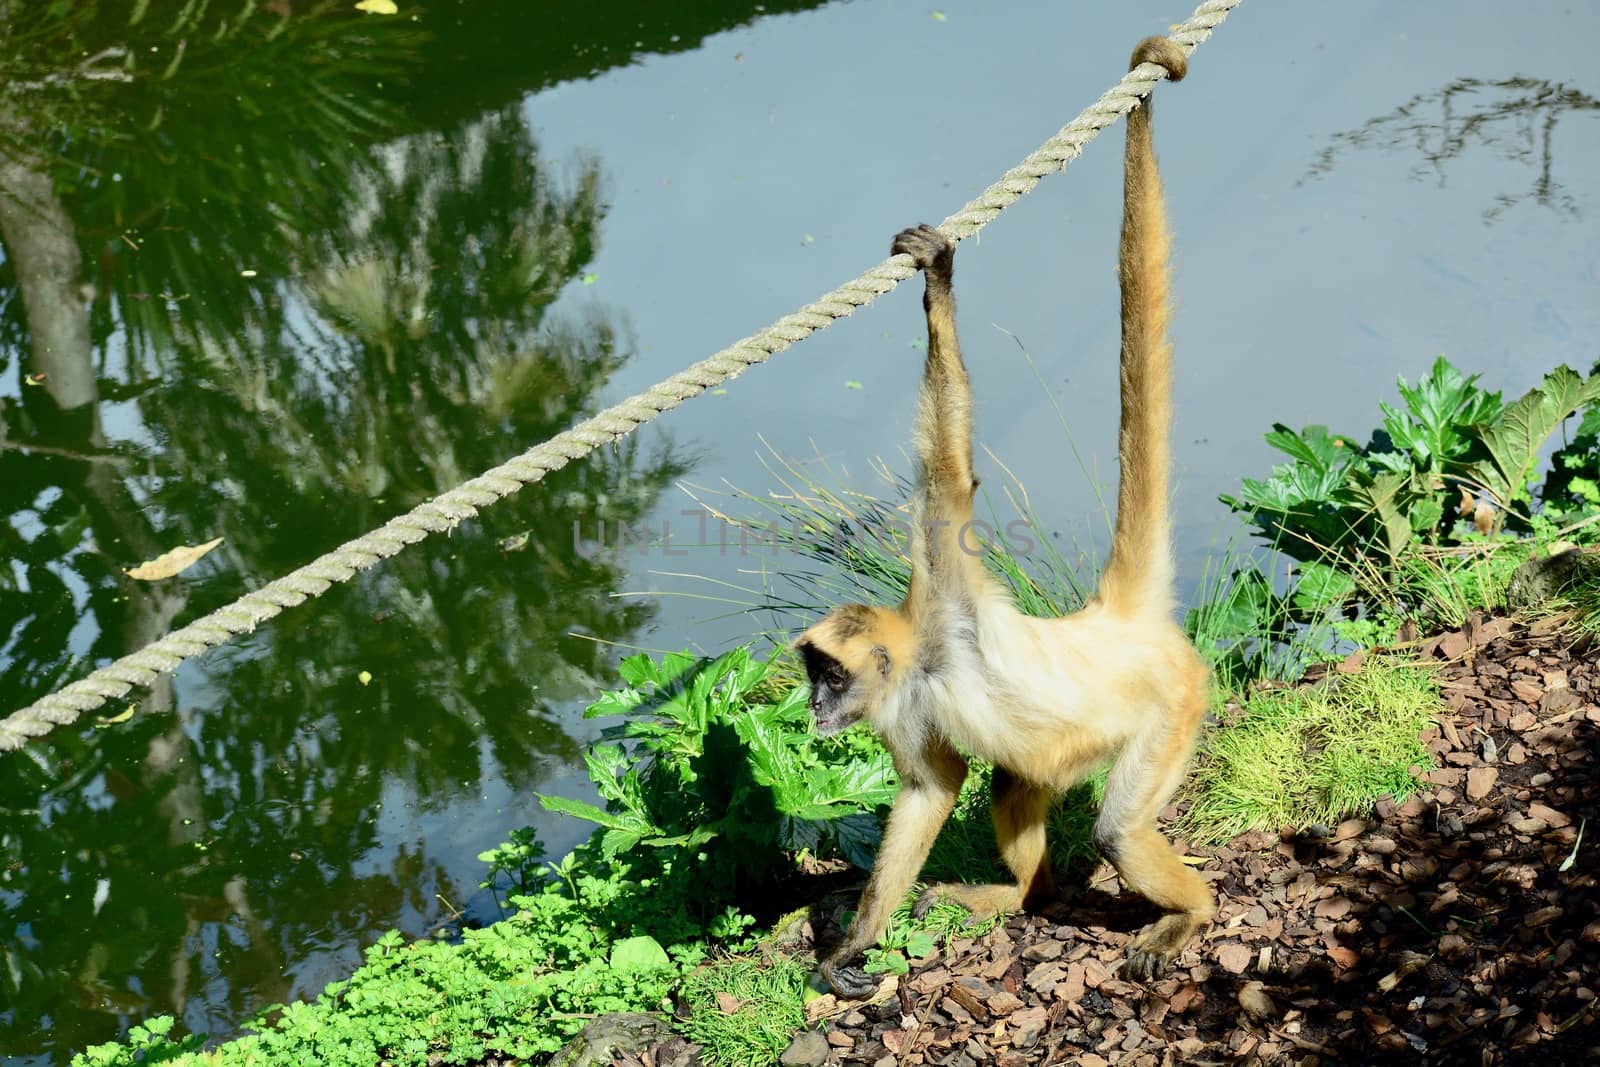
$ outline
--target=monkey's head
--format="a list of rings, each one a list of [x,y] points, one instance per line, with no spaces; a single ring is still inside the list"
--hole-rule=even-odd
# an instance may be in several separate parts
[[[819,734],[830,735],[842,731],[863,718],[871,718],[897,680],[903,664],[910,662],[911,626],[898,612],[885,608],[854,604],[838,607],[803,633],[793,644],[803,659],[810,685],[810,707]]]

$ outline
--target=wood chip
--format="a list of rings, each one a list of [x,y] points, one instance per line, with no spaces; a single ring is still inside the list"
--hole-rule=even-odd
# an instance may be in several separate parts
[[[1234,974],[1242,974],[1249,966],[1254,954],[1248,946],[1235,942],[1219,946],[1217,953],[1218,963],[1228,972]]]
[[[1264,1022],[1276,1018],[1278,1014],[1277,1006],[1265,990],[1265,986],[1260,981],[1249,981],[1241,987],[1237,995],[1239,1003],[1247,1015],[1257,1022]]]

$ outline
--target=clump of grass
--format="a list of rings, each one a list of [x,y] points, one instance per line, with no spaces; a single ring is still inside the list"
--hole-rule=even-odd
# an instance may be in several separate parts
[[[1592,580],[1585,580],[1574,584],[1561,595],[1559,602],[1574,614],[1569,629],[1575,633],[1600,636],[1600,576]]]
[[[1424,631],[1459,628],[1474,611],[1490,612],[1503,605],[1512,573],[1526,557],[1525,544],[1512,540],[1496,540],[1469,535],[1463,544],[1447,547],[1417,545],[1393,561],[1391,571],[1380,571],[1374,564],[1359,557],[1345,564],[1364,598],[1397,618],[1410,618]]]
[[[730,959],[709,965],[686,976],[680,989],[680,997],[690,1014],[679,1026],[684,1036],[703,1046],[703,1060],[714,1067],[765,1067],[776,1062],[806,1020],[802,1000],[808,970],[801,962],[778,955],[765,960]],[[718,993],[733,998],[739,1005],[733,1012],[724,1011]]]
[[[1186,790],[1192,805],[1179,822],[1179,831],[1202,843],[1217,843],[1252,829],[1275,830],[1284,826],[1334,825],[1343,818],[1366,813],[1385,795],[1402,800],[1417,788],[1409,768],[1433,763],[1418,736],[1443,710],[1429,669],[1417,664],[1373,656],[1358,672],[1319,686],[1262,690],[1246,699],[1238,719],[1210,732],[1204,739]]]

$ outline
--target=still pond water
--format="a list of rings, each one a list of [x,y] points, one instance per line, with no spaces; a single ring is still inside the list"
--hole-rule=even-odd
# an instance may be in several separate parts
[[[0,1],[0,714],[27,703],[765,324],[880,259],[897,228],[946,216],[1113,82],[1135,40],[1187,17],[1189,5],[1160,0],[1072,5],[1043,0],[538,4],[501,0],[402,0],[399,17],[355,17],[344,3],[191,6]],[[625,647],[719,649],[774,621],[735,610],[786,561],[712,547],[681,556],[593,549],[599,521],[695,528],[685,484],[765,493],[777,485],[762,456],[822,457],[836,482],[876,490],[870,459],[900,470],[920,324],[914,285],[869,310],[487,513],[100,713],[127,720],[68,729],[0,762],[0,1054],[14,1064],[53,1064],[153,1013],[223,1036],[261,1005],[316,993],[386,928],[422,934],[453,913],[494,918],[475,855],[530,823],[558,853],[580,833],[541,812],[534,791],[581,791],[582,710]],[[1440,352],[1512,394],[1561,361],[1585,370],[1600,353],[1600,76],[1591,60],[1600,10],[1585,3],[1354,3],[1245,3],[1197,56],[1189,82],[1161,89],[1158,135],[1178,237],[1179,536],[1186,583],[1236,529],[1215,497],[1271,462],[1260,435],[1275,421],[1365,435],[1399,373],[1415,379]],[[1026,484],[1047,533],[1094,554],[1105,537],[1095,486],[1113,481],[1119,130],[961,250],[960,295],[986,445]],[[138,584],[122,568],[218,536],[224,545],[178,580]]]

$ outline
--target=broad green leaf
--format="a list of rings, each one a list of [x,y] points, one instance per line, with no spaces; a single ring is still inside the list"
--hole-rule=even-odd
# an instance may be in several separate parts
[[[613,943],[610,955],[610,965],[614,970],[626,973],[669,967],[671,963],[664,949],[653,937],[643,935],[620,940]]]
[[[1463,456],[1470,448],[1478,432],[1497,418],[1503,407],[1500,394],[1486,391],[1475,385],[1479,375],[1465,377],[1443,357],[1438,357],[1430,371],[1412,388],[1403,377],[1398,379],[1398,388],[1405,403],[1405,412],[1384,404],[1379,405],[1385,416],[1385,427],[1394,443],[1413,454],[1421,468],[1437,473],[1443,471],[1446,463]]]
[[[586,718],[605,716],[612,716],[625,714],[637,707],[644,701],[644,695],[637,690],[630,687],[606,692],[586,708],[584,714]]]
[[[1266,442],[1295,459],[1323,471],[1331,470],[1347,465],[1353,456],[1359,453],[1349,438],[1343,435],[1331,434],[1326,427],[1319,425],[1307,426],[1298,434],[1284,424],[1275,423],[1271,432],[1265,435]]]
[[[619,816],[605,811],[589,803],[564,797],[536,794],[542,807],[547,810],[567,815],[604,826],[620,825],[622,821]]]
[[[708,824],[697,827],[689,833],[670,837],[654,837],[643,842],[650,847],[682,847],[688,849],[696,849],[718,836],[721,832],[720,825]]]
[[[1409,508],[1407,517],[1412,531],[1418,534],[1429,533],[1436,529],[1443,516],[1443,502],[1440,496],[1436,494],[1431,496],[1414,501]]]
[[[1272,625],[1276,597],[1267,580],[1258,570],[1235,570],[1225,592],[1208,604],[1191,612],[1188,622],[1191,631],[1204,636],[1205,640],[1227,643],[1259,636],[1269,631]]]
[[[1503,509],[1528,498],[1528,488],[1545,441],[1565,419],[1581,407],[1600,399],[1600,374],[1585,380],[1567,366],[1560,366],[1546,376],[1542,383],[1507,408],[1497,424],[1483,433],[1482,440],[1490,455],[1489,459],[1474,464],[1469,473],[1485,487]]]
[[[1411,541],[1413,534],[1409,519],[1401,507],[1400,496],[1406,491],[1409,479],[1400,473],[1382,472],[1352,487],[1352,499],[1367,515],[1376,520],[1383,542],[1383,547],[1392,563]]]
[[[1346,572],[1328,564],[1319,562],[1306,562],[1299,567],[1297,580],[1292,598],[1296,608],[1307,613],[1317,613],[1343,601],[1356,592],[1356,583]]]
[[[628,830],[614,828],[607,831],[601,835],[600,844],[602,855],[608,859],[612,858],[619,854],[628,852],[642,840],[641,834]]]

